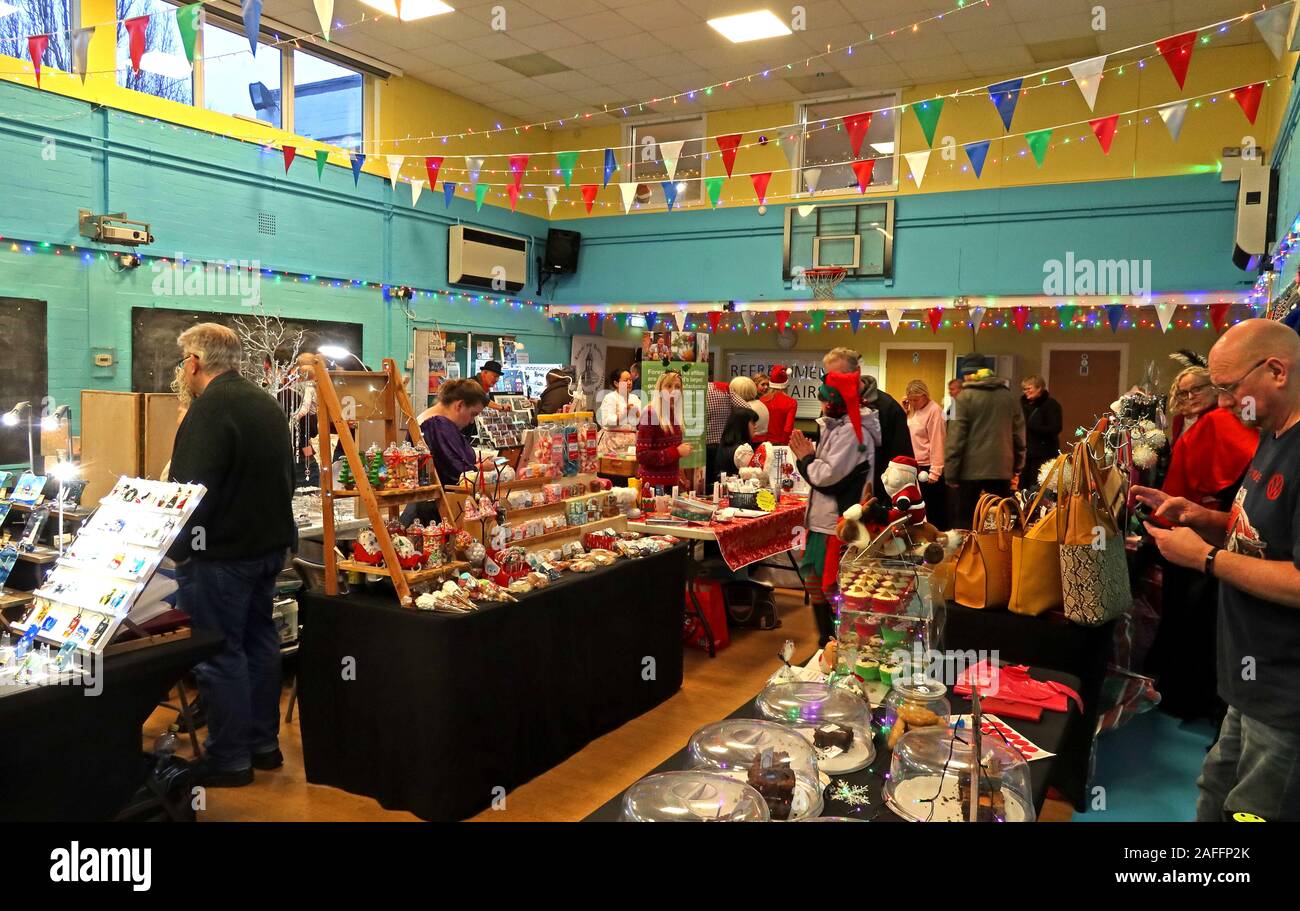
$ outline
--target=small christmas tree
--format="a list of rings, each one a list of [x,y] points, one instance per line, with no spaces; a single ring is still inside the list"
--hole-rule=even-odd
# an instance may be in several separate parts
[[[353,490],[355,487],[355,478],[352,472],[349,460],[345,457],[342,462],[338,478],[340,484],[346,490]]]
[[[367,468],[367,473],[368,479],[373,489],[378,490],[382,488],[382,483],[381,474],[383,467],[383,459],[382,454],[376,449],[370,456]]]

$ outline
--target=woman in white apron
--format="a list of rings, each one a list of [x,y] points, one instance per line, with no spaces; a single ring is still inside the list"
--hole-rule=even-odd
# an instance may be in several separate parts
[[[637,396],[631,392],[632,380],[630,372],[626,370],[615,370],[610,377],[611,391],[606,394],[601,402],[598,419],[601,430],[598,437],[598,452],[601,457],[627,453],[629,449],[635,449],[636,430],[641,414],[641,404]]]

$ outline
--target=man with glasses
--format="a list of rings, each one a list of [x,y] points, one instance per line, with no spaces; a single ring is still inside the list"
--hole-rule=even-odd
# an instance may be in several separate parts
[[[1219,821],[1247,812],[1271,821],[1300,820],[1300,426],[1300,336],[1280,323],[1254,318],[1229,329],[1210,352],[1209,367],[1215,393],[1261,429],[1259,446],[1229,512],[1222,512],[1149,488],[1133,487],[1132,497],[1155,514],[1145,525],[1163,555],[1174,564],[1204,572],[1220,581],[1218,648],[1218,690],[1229,707],[1217,742],[1207,756],[1199,781],[1198,821]]]

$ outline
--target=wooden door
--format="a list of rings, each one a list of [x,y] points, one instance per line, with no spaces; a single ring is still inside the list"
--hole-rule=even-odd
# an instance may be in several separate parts
[[[946,391],[947,351],[943,349],[927,348],[905,349],[885,348],[885,375],[886,391],[901,403],[905,397],[907,384],[916,378],[922,380],[930,391],[931,398],[941,403]]]
[[[1067,445],[1075,439],[1074,432],[1080,426],[1091,427],[1118,397],[1123,354],[1120,349],[1094,349],[1056,348],[1050,350],[1049,374],[1045,377],[1050,393],[1062,405],[1063,419],[1062,445]]]

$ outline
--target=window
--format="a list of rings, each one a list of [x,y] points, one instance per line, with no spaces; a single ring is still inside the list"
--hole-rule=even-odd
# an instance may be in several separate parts
[[[0,55],[29,60],[28,36],[44,34],[49,36],[48,46],[42,58],[42,66],[69,72],[72,67],[68,35],[70,27],[70,3],[66,0],[3,0],[0,9],[7,5],[13,11],[0,16]]]
[[[818,192],[839,192],[848,189],[858,191],[857,178],[849,164],[854,158],[847,130],[842,121],[842,117],[866,111],[875,111],[859,153],[859,158],[875,158],[871,187],[892,186],[896,183],[897,134],[898,110],[887,110],[897,103],[896,95],[888,94],[804,104],[801,109],[801,121],[805,127],[798,192],[805,192],[810,169],[820,168],[821,172],[816,184]]]
[[[117,81],[120,86],[184,104],[194,104],[194,84],[192,68],[186,56],[175,14],[176,6],[163,0],[116,0],[117,33]],[[146,15],[150,16],[146,31],[145,50],[142,56],[139,74],[133,71],[130,60],[129,35],[123,23],[127,19]]]
[[[675,207],[698,203],[703,197],[703,164],[705,121],[701,116],[686,119],[640,124],[630,127],[627,132],[630,160],[628,169],[629,179],[647,185],[650,197],[645,201],[643,193],[638,193],[638,201],[645,206],[666,207],[667,203],[661,183],[667,179],[667,173],[659,147],[660,142],[684,141],[675,173],[677,195]]]
[[[283,124],[281,81],[281,52],[276,48],[260,45],[256,57],[251,54],[248,37],[205,21],[202,32],[203,50],[203,83],[204,107],[223,113],[257,119],[277,127]]]
[[[297,134],[344,148],[360,148],[363,136],[363,77],[361,73],[296,49],[293,55],[293,130]]]

